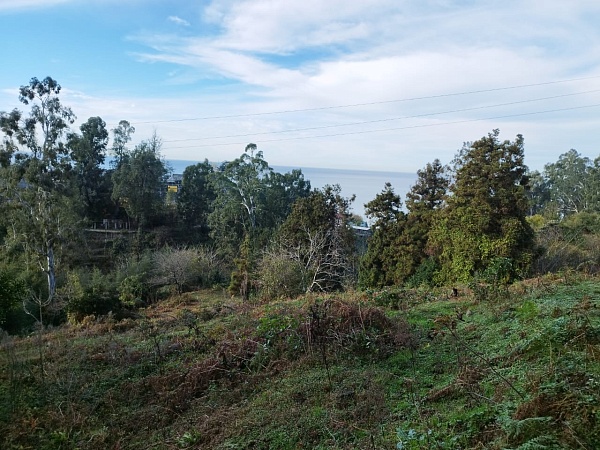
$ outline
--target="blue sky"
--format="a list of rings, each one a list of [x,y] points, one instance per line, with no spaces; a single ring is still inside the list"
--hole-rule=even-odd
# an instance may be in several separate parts
[[[255,142],[271,165],[413,172],[436,158],[447,164],[465,141],[476,140],[498,127],[504,139],[513,139],[519,133],[525,136],[526,164],[537,170],[572,148],[593,159],[600,154],[597,136],[600,125],[600,3],[596,0],[289,0],[0,0],[0,27],[5,38],[0,54],[0,112],[19,107],[17,90],[33,77],[53,76],[62,86],[61,101],[75,111],[79,125],[93,115],[102,117],[112,129],[124,118],[136,126],[135,143],[155,132],[163,139],[163,156],[172,159],[223,161],[240,156],[247,142]]]

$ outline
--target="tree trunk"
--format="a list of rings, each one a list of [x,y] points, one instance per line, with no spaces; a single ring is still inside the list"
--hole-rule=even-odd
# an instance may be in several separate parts
[[[48,301],[51,302],[55,296],[56,290],[55,257],[52,243],[47,243],[47,266],[45,271],[47,275],[48,287]]]

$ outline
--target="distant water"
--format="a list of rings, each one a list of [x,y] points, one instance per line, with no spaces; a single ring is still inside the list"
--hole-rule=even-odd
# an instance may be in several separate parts
[[[394,190],[401,198],[403,202],[406,194],[410,189],[416,180],[416,174],[397,172],[390,172],[317,168],[301,168],[305,178],[309,180],[313,188],[321,188],[328,184],[330,185],[339,184],[342,189],[342,194],[345,198],[356,194],[356,198],[352,206],[353,212],[362,216],[366,220],[364,212],[364,204],[374,199],[376,195],[382,191],[386,182],[390,182],[393,186]],[[274,169],[280,172],[289,172],[293,168],[285,167],[274,167]]]
[[[382,191],[386,182],[390,182],[398,196],[399,194],[404,204],[406,194],[417,179],[416,173],[372,171],[317,168],[300,168],[306,180],[310,180],[312,188],[321,188],[328,184],[330,185],[339,184],[342,190],[343,197],[357,196],[352,206],[352,211],[366,219],[364,212],[364,204],[374,199],[376,195]],[[174,173],[181,174],[187,166],[196,164],[196,161],[173,160],[166,160]],[[273,166],[274,171],[282,173],[288,172],[297,167]]]

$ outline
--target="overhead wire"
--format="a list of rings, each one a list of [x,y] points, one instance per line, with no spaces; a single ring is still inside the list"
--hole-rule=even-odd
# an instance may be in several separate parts
[[[531,112],[505,115],[482,118],[470,119],[430,124],[424,124],[369,130],[365,130],[319,135],[260,140],[261,143],[278,142],[297,140],[354,135],[391,131],[441,126],[458,124],[490,120],[494,120],[535,115],[584,109],[589,108],[600,107],[600,103],[588,105]],[[164,149],[180,149],[219,146],[236,145],[244,145],[248,142],[230,142],[226,143],[199,144],[191,146],[168,147]]]
[[[396,103],[459,96],[502,91],[542,86],[588,80],[600,78],[600,75],[596,76],[584,77],[535,83],[509,86],[461,92],[440,94],[425,96],[360,103],[309,108],[261,112],[215,116],[193,117],[189,118],[142,121],[135,122],[135,124],[152,124],[176,122],[195,121],[235,118],[270,115],[317,111],[377,105],[382,104]]]
[[[269,131],[219,136],[214,136],[168,140],[163,141],[164,143],[185,142],[218,139],[255,136],[318,130],[370,124],[417,118],[430,117],[432,116],[473,111],[535,102],[600,92],[600,89],[586,91],[552,96],[539,98],[516,101],[490,105],[442,111],[405,116],[371,120],[339,124],[325,125],[310,127]]]

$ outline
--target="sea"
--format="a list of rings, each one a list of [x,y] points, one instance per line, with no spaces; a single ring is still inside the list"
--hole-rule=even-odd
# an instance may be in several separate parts
[[[416,173],[380,171],[354,170],[323,168],[300,167],[273,166],[274,170],[281,173],[287,173],[294,169],[301,169],[305,179],[310,181],[312,188],[322,188],[327,185],[340,185],[342,196],[348,198],[355,195],[355,200],[351,206],[352,212],[361,216],[367,222],[364,209],[364,205],[375,198],[384,188],[386,182],[391,183],[395,191],[404,202],[406,194],[418,179]],[[198,161],[174,160],[166,160],[173,174],[182,174],[187,166],[196,164]]]

